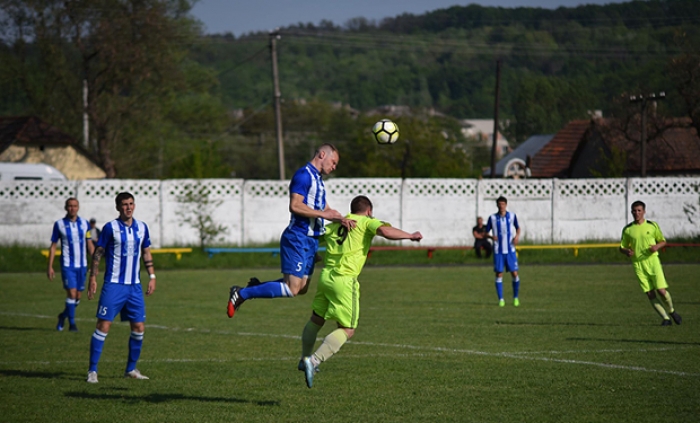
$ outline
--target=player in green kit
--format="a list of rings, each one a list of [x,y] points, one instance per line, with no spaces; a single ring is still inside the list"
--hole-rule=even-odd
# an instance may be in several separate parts
[[[319,364],[329,359],[333,354],[337,353],[345,342],[352,337],[358,324],[359,314],[360,285],[358,277],[365,263],[373,237],[378,235],[391,240],[409,239],[413,241],[419,241],[423,238],[420,232],[409,233],[391,226],[372,217],[373,205],[366,196],[358,196],[351,201],[351,213],[345,218],[356,221],[356,228],[348,230],[340,224],[334,223],[329,226],[325,234],[326,248],[325,260],[312,306],[312,314],[302,333],[302,359],[298,367],[305,372],[307,387],[312,388],[314,375],[318,370]],[[311,355],[319,330],[328,319],[337,322],[338,328],[326,336],[317,350]]]
[[[631,258],[633,266],[641,288],[646,294],[655,310],[663,318],[661,326],[672,326],[671,319],[679,326],[682,322],[682,318],[674,309],[671,296],[667,289],[668,287],[657,251],[666,245],[666,241],[657,223],[645,219],[645,204],[640,201],[636,201],[632,204],[631,211],[634,221],[630,223],[623,229],[620,247],[620,252]],[[657,297],[658,292],[661,302]]]

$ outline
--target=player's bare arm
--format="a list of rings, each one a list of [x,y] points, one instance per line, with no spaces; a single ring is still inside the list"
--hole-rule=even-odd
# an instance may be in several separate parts
[[[355,228],[355,222],[345,218],[337,211],[327,206],[324,210],[315,210],[303,203],[303,196],[297,194],[291,194],[289,210],[293,213],[308,218],[323,218],[323,219],[335,222],[339,222],[350,229]]]
[[[651,253],[657,252],[659,250],[663,248],[667,245],[667,242],[664,240],[654,245],[650,246],[650,249]]]
[[[91,257],[94,254],[95,246],[91,239],[86,239],[86,241],[88,253]]]
[[[519,228],[517,229],[516,230],[516,234],[513,240],[513,245],[517,245],[519,241],[520,232],[520,228]]]
[[[49,249],[48,266],[47,271],[47,276],[50,281],[54,280],[55,274],[53,267],[53,263],[54,261],[57,244],[55,243],[51,243],[51,245]]]
[[[142,249],[142,255],[145,267],[149,275],[149,282],[148,287],[146,292],[146,296],[150,296],[155,291],[156,287],[156,283],[155,270],[154,270],[152,254],[149,247]]]
[[[397,240],[408,239],[412,241],[418,242],[423,238],[421,233],[417,232],[409,233],[400,229],[389,226],[382,226],[377,229],[377,235],[381,236],[387,239],[393,240]]]
[[[103,255],[104,255],[105,251],[103,247],[97,247],[94,252],[93,255],[90,270],[88,288],[88,299],[90,300],[95,296],[96,290],[97,285],[96,280],[99,270],[99,264]]]
[[[634,254],[633,250],[624,248],[621,247],[619,250],[621,253],[629,257],[632,257]]]

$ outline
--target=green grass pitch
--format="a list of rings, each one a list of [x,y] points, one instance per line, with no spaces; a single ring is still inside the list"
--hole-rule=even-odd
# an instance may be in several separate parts
[[[139,369],[152,380],[123,380],[129,333],[127,324],[114,325],[107,339],[100,364],[98,385],[85,383],[91,333],[94,329],[96,302],[84,298],[77,311],[79,333],[55,332],[56,316],[64,306],[60,281],[49,282],[43,274],[0,273],[0,421],[9,422],[471,422],[700,422],[700,265],[665,265],[676,308],[684,319],[682,326],[660,327],[660,320],[638,287],[630,265],[521,266],[521,307],[497,307],[490,266],[398,267],[368,267],[362,275],[361,321],[355,336],[335,357],[323,364],[312,389],[307,388],[298,366],[301,331],[309,316],[315,281],[307,295],[292,299],[247,301],[232,320],[224,315],[229,286],[257,275],[263,280],[279,276],[275,269],[160,271],[156,293],[147,300],[147,326]],[[504,282],[506,297],[511,295],[510,276]],[[332,327],[328,323],[319,336],[325,336]]]

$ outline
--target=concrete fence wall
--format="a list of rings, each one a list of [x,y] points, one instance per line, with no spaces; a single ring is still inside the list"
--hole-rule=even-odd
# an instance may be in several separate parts
[[[647,204],[647,218],[658,222],[667,237],[688,237],[700,234],[700,177],[670,177],[666,178],[533,180],[411,179],[385,178],[332,178],[326,182],[328,204],[342,213],[349,213],[349,202],[357,195],[366,195],[374,202],[374,216],[408,231],[420,230],[424,236],[423,245],[469,245],[473,243],[471,232],[477,216],[486,216],[496,211],[495,199],[502,195],[508,199],[509,209],[518,215],[524,240],[536,243],[564,243],[591,240],[617,240],[624,225],[631,220],[629,210],[632,202],[639,199]],[[226,179],[202,180],[101,180],[79,181],[16,181],[0,183],[0,245],[48,246],[53,222],[64,215],[63,205],[66,197],[77,197],[81,203],[80,215],[86,218],[96,217],[99,226],[117,217],[114,199],[120,191],[130,191],[136,198],[135,217],[149,225],[154,246],[198,245],[198,232],[183,220],[197,208],[202,209],[227,230],[212,244],[223,245],[246,245],[275,242],[289,221],[287,181]],[[204,199],[193,194],[205,193]]]

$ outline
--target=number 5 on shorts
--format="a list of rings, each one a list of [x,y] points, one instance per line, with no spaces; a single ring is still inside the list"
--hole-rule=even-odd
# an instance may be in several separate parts
[[[295,270],[300,271],[302,270],[302,262],[298,262],[297,265],[297,269]]]

